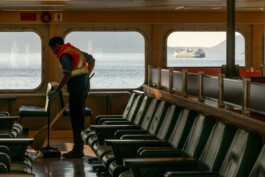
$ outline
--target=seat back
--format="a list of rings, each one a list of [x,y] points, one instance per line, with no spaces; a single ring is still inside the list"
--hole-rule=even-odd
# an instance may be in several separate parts
[[[126,118],[133,104],[134,100],[136,96],[136,93],[132,93],[128,102],[123,113],[122,118]]]
[[[247,177],[249,174],[256,160],[261,149],[261,139],[258,135],[251,132],[246,131],[242,129],[239,129],[236,133],[223,162],[219,171],[219,175],[223,177]]]
[[[263,147],[254,166],[251,171],[249,177],[264,177],[265,175],[265,146],[263,146]]]
[[[127,118],[127,120],[132,121],[134,121],[135,118],[141,105],[144,95],[137,95],[129,112]]]
[[[46,95],[45,108],[45,112],[50,112],[50,105],[52,100],[48,98],[50,97],[46,96],[49,94],[47,94],[51,89],[52,91],[53,87],[52,83],[49,82],[47,88]]]
[[[228,150],[229,146],[230,146],[236,132],[236,128],[234,126],[220,122],[219,122],[214,125],[214,126],[209,137],[201,155],[199,161],[198,170],[203,171],[219,171],[221,165]]]
[[[178,119],[175,126],[169,139],[169,143],[174,147],[179,148],[181,149],[183,146],[187,138],[193,123],[196,116],[197,116],[197,112],[186,109],[183,109],[179,115]]]
[[[199,114],[194,121],[194,122],[191,129],[187,139],[182,150],[182,151],[190,157],[199,157],[207,141],[213,127],[215,123],[215,119],[213,117],[200,114]]]
[[[149,133],[152,134],[157,134],[158,131],[164,118],[168,108],[170,105],[170,104],[164,101],[161,101],[159,104],[158,108],[156,110],[149,127],[148,130]]]
[[[161,125],[157,134],[157,137],[160,139],[168,139],[171,134],[173,130],[177,120],[179,116],[179,115],[183,109],[180,107],[173,105],[171,105],[168,109],[166,114]]]
[[[133,105],[134,99],[135,99],[137,94],[136,93],[132,93],[128,102],[123,113],[122,117],[125,118],[128,116],[130,110]],[[62,109],[65,105],[65,103],[63,93],[62,91],[59,91],[59,95],[61,107]]]
[[[153,99],[151,102],[149,107],[143,119],[143,121],[141,125],[142,129],[144,130],[148,130],[150,124],[154,115],[155,111],[157,108],[160,101],[156,99]]]
[[[135,119],[134,120],[134,124],[139,125],[141,125],[144,117],[148,109],[150,104],[153,99],[147,96],[146,95],[142,101],[141,105],[138,111]]]

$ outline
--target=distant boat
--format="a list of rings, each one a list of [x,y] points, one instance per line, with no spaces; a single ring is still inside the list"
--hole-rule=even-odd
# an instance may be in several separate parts
[[[176,49],[174,52],[173,56],[176,58],[204,58],[206,56],[204,51],[201,49],[194,50],[190,48],[186,49]]]

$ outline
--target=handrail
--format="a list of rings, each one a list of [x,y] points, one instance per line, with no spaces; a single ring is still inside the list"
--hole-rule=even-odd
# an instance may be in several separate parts
[[[220,73],[218,77],[214,76],[211,76],[200,73],[188,73],[187,70],[175,71],[175,68],[169,68],[153,67],[149,65],[148,74],[149,78],[148,79],[148,85],[153,86],[159,89],[167,89],[171,94],[175,91],[179,92],[182,96],[186,97],[190,95],[196,96],[200,102],[203,102],[205,98],[217,101],[219,106],[222,107],[226,105],[230,105],[242,108],[242,113],[246,114],[250,110],[253,112],[260,113],[265,115],[265,84],[250,82],[250,79],[244,79],[247,83],[240,79],[231,79],[225,78],[225,76]]]

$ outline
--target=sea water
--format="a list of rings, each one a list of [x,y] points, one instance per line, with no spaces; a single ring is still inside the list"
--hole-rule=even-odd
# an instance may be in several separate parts
[[[173,55],[168,55],[167,58],[167,66],[170,67],[219,67],[226,64],[226,57],[224,56],[213,56],[201,58],[174,58]],[[245,66],[245,55],[237,55],[236,58],[235,64],[237,64],[240,66]]]
[[[100,88],[104,89],[125,88],[136,88],[142,85],[144,81],[144,54],[133,53],[131,54],[99,54],[93,55],[96,60],[96,64],[94,70],[95,75],[91,81],[91,89]],[[41,82],[42,73],[42,69],[41,54],[0,54],[0,89],[33,89],[39,86]],[[175,67],[206,66],[220,66],[226,62],[225,57],[193,58],[175,58],[169,55],[168,58],[168,67]],[[244,57],[238,57],[235,64],[240,64],[240,66],[244,66]]]

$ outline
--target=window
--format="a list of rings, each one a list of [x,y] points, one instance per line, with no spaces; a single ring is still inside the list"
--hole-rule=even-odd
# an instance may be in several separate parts
[[[145,55],[144,38],[140,33],[136,32],[71,32],[65,37],[65,42],[69,42],[73,45],[81,50],[90,54],[95,58],[96,64],[94,70],[95,75],[91,81],[91,88],[93,89],[98,88],[96,89],[132,88],[136,88],[142,85],[144,81],[144,67]]]
[[[0,89],[33,89],[39,86],[41,82],[41,40],[39,36],[34,32],[0,32],[0,80],[1,84],[0,85]]]
[[[186,67],[199,67],[216,66],[220,67],[222,65],[226,64],[226,32],[173,32],[168,36],[167,43],[167,63],[168,67],[179,67],[177,66]],[[241,66],[245,66],[245,39],[240,33],[236,32],[236,59],[235,64],[239,64]]]

